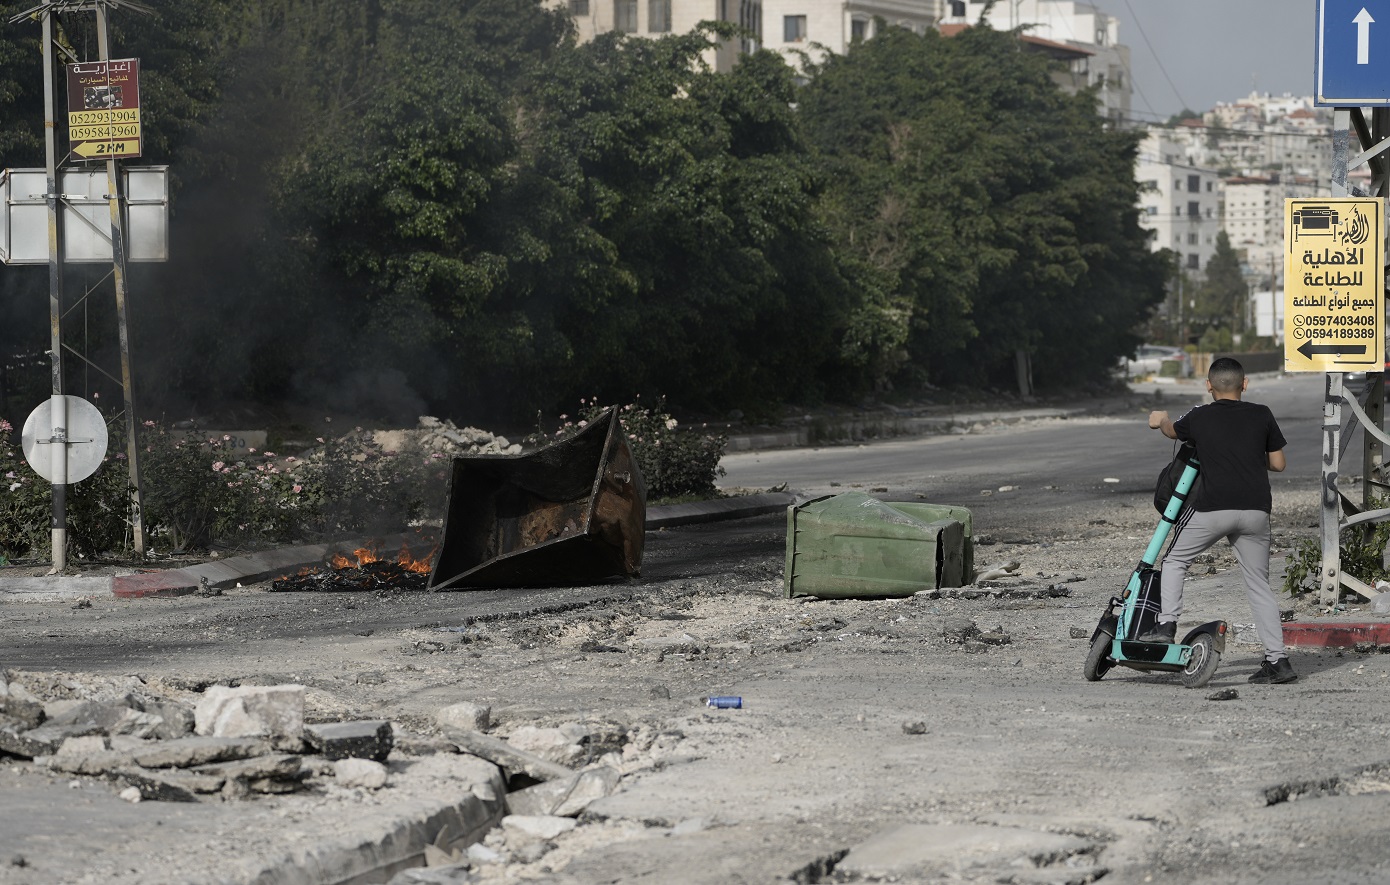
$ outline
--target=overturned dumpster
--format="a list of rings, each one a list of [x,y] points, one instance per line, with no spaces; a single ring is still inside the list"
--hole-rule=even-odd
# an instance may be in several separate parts
[[[454,459],[443,536],[429,579],[428,589],[440,590],[571,585],[639,574],[644,547],[645,487],[615,410],[610,408],[577,434],[523,455],[465,455]]]
[[[787,597],[810,596],[824,598],[904,597],[925,589],[962,586],[974,578],[970,510],[961,507],[923,503],[886,503],[857,491],[811,500],[788,508],[785,583]]]

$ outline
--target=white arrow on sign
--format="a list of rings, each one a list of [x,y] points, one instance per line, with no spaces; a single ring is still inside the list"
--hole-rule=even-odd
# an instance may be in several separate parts
[[[1357,40],[1357,65],[1369,65],[1369,25],[1375,21],[1364,6],[1353,20],[1358,29]]]

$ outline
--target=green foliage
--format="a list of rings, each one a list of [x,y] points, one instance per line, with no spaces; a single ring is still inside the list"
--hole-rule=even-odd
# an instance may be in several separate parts
[[[651,407],[642,406],[639,395],[637,401],[618,408],[619,419],[646,487],[648,498],[654,501],[693,497],[704,498],[719,497],[714,481],[725,473],[720,465],[728,435],[710,431],[706,425],[699,428],[680,428],[677,420],[666,411],[664,397]],[[538,426],[537,433],[527,438],[527,444],[539,446],[571,436],[604,414],[611,407],[599,405],[597,399],[580,399],[580,413],[572,419],[567,415],[560,415],[562,423],[552,434]]]
[[[1390,567],[1386,566],[1384,559],[1386,546],[1390,539],[1390,521],[1382,521],[1366,527],[1356,527],[1346,532],[1339,551],[1340,567],[1345,572],[1373,586],[1377,581],[1390,579]],[[1322,548],[1320,538],[1304,538],[1296,541],[1288,556],[1283,585],[1284,592],[1293,595],[1319,589],[1322,566]],[[1390,505],[1390,499],[1379,497],[1371,502],[1370,509],[1382,509]]]
[[[1242,271],[1239,257],[1232,247],[1225,231],[1220,231],[1217,236],[1215,253],[1207,266],[1204,280],[1197,289],[1192,320],[1193,324],[1203,324],[1231,332],[1247,296],[1248,288]]]

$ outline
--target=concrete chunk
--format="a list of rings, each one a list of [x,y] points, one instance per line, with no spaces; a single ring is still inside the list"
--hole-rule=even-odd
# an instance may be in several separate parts
[[[7,682],[0,676],[0,714],[18,721],[26,729],[38,728],[45,720],[45,714],[42,702],[20,684]]]
[[[198,774],[217,776],[226,779],[237,778],[249,781],[264,779],[289,779],[297,777],[301,770],[302,762],[299,756],[288,754],[269,755],[231,761],[213,763],[196,767],[193,771]]]
[[[621,779],[621,773],[616,769],[606,765],[581,772],[566,796],[551,812],[554,816],[575,817],[582,813],[591,802],[609,795],[616,790]]]
[[[210,763],[249,758],[266,754],[271,748],[265,739],[203,736],[197,736],[153,743],[134,752],[134,759],[139,765],[148,768],[186,768]]]
[[[339,785],[346,788],[359,787],[370,789],[377,789],[386,785],[388,779],[386,767],[375,761],[355,758],[348,758],[334,762],[335,777]]]
[[[541,781],[570,777],[574,774],[573,770],[513,747],[506,741],[474,731],[445,727],[444,735],[457,745],[461,751],[483,758],[510,772],[520,772]]]
[[[180,784],[167,775],[135,767],[127,767],[116,770],[112,774],[119,785],[138,789],[142,800],[182,802],[197,802],[197,797],[188,786]]]
[[[880,833],[855,846],[836,867],[836,872],[865,878],[944,877],[956,878],[972,868],[1016,868],[1019,864],[1030,867],[1052,864],[1092,848],[1091,844],[1079,838],[1004,826],[906,824]]]
[[[215,685],[208,688],[195,709],[195,730],[197,734],[230,737],[264,736],[274,739],[300,740],[302,736],[305,690],[303,685],[245,686],[235,688]]]
[[[560,765],[571,766],[582,763],[587,753],[582,743],[587,737],[587,731],[580,725],[571,723],[560,727],[540,728],[533,726],[522,726],[508,736],[507,741],[513,748],[527,752]]]
[[[100,727],[92,725],[79,725],[53,726],[46,725],[20,733],[11,729],[0,729],[0,751],[29,758],[53,755],[67,738],[76,737],[99,733]]]
[[[484,731],[490,726],[491,706],[469,702],[460,702],[445,707],[439,710],[436,715],[436,721],[441,727],[445,726],[474,731]]]
[[[80,752],[70,751],[65,746],[49,759],[49,770],[67,773],[93,776],[104,774],[133,765],[133,761],[129,753],[117,750],[103,749]]]
[[[309,725],[305,727],[305,739],[313,749],[330,760],[349,758],[362,758],[385,762],[394,745],[394,735],[391,723],[383,720],[371,720]]]
[[[576,828],[577,824],[573,819],[554,816],[540,816],[510,815],[502,819],[503,830],[510,844],[523,844],[536,841],[550,841]]]

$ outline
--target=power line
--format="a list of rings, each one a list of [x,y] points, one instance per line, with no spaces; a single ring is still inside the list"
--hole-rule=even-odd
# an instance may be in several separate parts
[[[1141,22],[1131,6],[1130,0],[1124,0],[1126,8],[1129,12],[1145,43],[1168,84],[1178,99],[1181,106],[1185,108],[1188,106],[1175,85],[1153,47]]]

